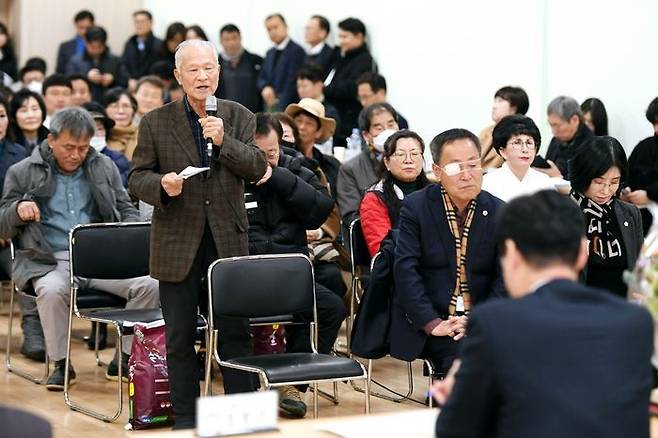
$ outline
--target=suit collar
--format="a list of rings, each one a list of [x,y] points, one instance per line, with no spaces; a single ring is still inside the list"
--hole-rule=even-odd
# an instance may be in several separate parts
[[[437,231],[444,248],[450,267],[452,275],[456,275],[456,265],[455,242],[454,237],[449,227],[441,195],[441,184],[434,184],[428,187],[428,197],[430,201],[430,206],[429,206],[434,223],[434,227]],[[491,211],[491,201],[490,196],[481,191],[476,199],[477,203],[469,233],[469,244],[467,250],[467,258],[476,256],[474,252],[478,250],[478,242],[482,242],[486,237],[484,233],[491,227],[487,227],[488,221],[493,220],[493,215]],[[471,264],[467,262],[467,268]],[[468,273],[470,279],[470,270]]]

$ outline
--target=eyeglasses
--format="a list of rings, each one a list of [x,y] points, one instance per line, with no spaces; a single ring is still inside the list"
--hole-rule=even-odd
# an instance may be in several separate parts
[[[481,161],[479,159],[473,160],[461,162],[455,162],[447,164],[443,167],[437,166],[448,176],[455,176],[461,173],[466,172],[473,173],[482,171]]]
[[[391,155],[391,157],[397,160],[402,161],[410,160],[411,161],[417,161],[421,159],[422,159],[422,153],[418,151],[413,151],[407,152],[401,151],[397,151]]]
[[[620,185],[620,181],[611,181],[597,180],[593,180],[591,183],[592,188],[595,190],[602,190],[607,189],[611,191],[612,192],[616,192]]]
[[[530,150],[534,150],[536,145],[535,144],[534,140],[529,140],[525,141],[525,142],[520,139],[515,140],[515,141],[507,143],[507,145],[517,151],[521,151],[523,148],[523,146],[525,146]]]

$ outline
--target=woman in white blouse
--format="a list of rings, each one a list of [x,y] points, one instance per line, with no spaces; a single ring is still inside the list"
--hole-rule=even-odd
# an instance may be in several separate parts
[[[532,119],[523,115],[512,115],[504,117],[495,127],[492,136],[492,145],[498,154],[505,159],[505,163],[498,169],[493,170],[484,175],[482,189],[507,202],[516,197],[547,189],[556,189],[549,176],[530,167],[540,146],[541,138],[539,130]]]

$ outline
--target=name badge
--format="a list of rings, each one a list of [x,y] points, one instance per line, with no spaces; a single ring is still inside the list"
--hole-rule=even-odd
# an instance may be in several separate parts
[[[278,404],[278,391],[261,391],[258,392],[228,395],[223,395],[212,397],[202,397],[197,399],[197,433],[200,438],[206,438],[277,430]]]
[[[464,312],[465,310],[464,304],[464,300],[462,295],[461,295],[457,297],[456,306],[456,312]]]
[[[249,210],[250,209],[258,208],[258,204],[257,201],[253,201],[249,202],[245,202],[245,209]]]

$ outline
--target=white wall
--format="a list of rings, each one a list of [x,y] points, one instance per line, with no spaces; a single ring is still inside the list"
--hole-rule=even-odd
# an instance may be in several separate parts
[[[335,30],[337,22],[348,16],[360,17],[366,24],[372,52],[389,84],[389,99],[427,142],[439,132],[452,127],[465,127],[477,133],[490,122],[490,107],[494,92],[503,85],[521,85],[530,95],[530,115],[541,126],[546,145],[551,136],[544,117],[547,102],[559,94],[571,95],[580,101],[592,96],[601,98],[608,108],[611,134],[617,136],[628,151],[652,130],[642,115],[648,104],[658,93],[653,76],[658,66],[654,43],[658,40],[658,26],[654,25],[658,10],[658,2],[651,0],[631,0],[624,2],[609,0],[463,0],[459,2],[408,0],[397,2],[338,0],[319,2],[280,0],[275,3],[255,0],[228,1],[188,0],[183,8],[179,0],[143,0],[144,7],[154,13],[156,34],[163,35],[167,25],[173,21],[201,25],[212,40],[218,45],[218,30],[224,23],[233,22],[242,29],[244,47],[261,55],[271,46],[262,21],[270,13],[281,12],[288,21],[292,37],[299,42],[303,42],[303,29],[308,17],[316,13],[326,15]]]

